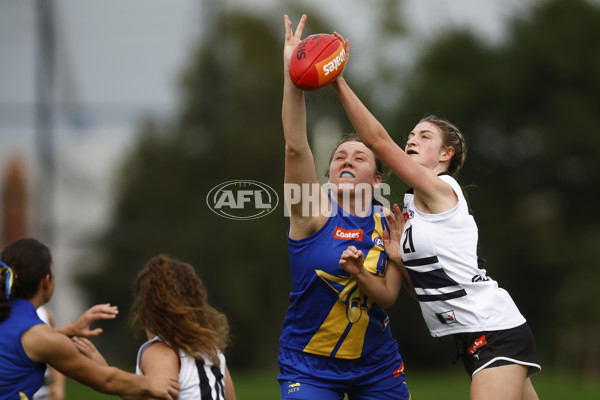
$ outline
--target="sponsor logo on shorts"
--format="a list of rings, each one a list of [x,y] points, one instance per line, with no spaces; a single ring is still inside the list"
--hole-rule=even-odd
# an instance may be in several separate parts
[[[296,392],[300,390],[301,383],[297,382],[295,383],[290,383],[288,386],[288,394],[294,392]]]
[[[456,319],[455,314],[453,310],[449,310],[441,313],[436,313],[436,315],[439,321],[443,324],[450,324],[459,322]]]
[[[393,376],[397,378],[398,377],[404,376],[406,375],[404,369],[405,369],[404,364],[403,362],[400,367],[396,369],[393,373]]]
[[[469,347],[467,351],[469,355],[474,355],[475,352],[480,348],[487,344],[486,338],[484,334],[482,336],[476,339]]]
[[[333,237],[334,238],[344,240],[351,240],[362,241],[363,235],[363,231],[362,229],[352,230],[348,230],[338,227],[337,226],[334,232]]]

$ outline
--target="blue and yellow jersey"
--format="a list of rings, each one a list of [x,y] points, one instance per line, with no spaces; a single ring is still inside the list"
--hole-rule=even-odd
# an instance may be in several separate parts
[[[388,341],[393,340],[388,325],[389,320],[385,311],[377,305],[362,292],[354,279],[339,266],[339,260],[343,251],[352,244],[365,254],[365,266],[372,274],[385,275],[387,264],[386,253],[383,246],[382,232],[389,229],[379,206],[373,206],[371,215],[366,217],[345,216],[337,204],[338,210],[318,232],[302,240],[288,239],[292,284],[289,307],[284,320],[280,342],[280,347],[325,356],[347,359],[355,359]]]
[[[32,398],[34,393],[43,385],[46,364],[36,362],[30,359],[22,345],[21,338],[24,333],[33,326],[44,323],[38,316],[34,307],[31,302],[16,297],[11,302],[11,313],[9,317],[0,323],[0,399],[23,399]]]

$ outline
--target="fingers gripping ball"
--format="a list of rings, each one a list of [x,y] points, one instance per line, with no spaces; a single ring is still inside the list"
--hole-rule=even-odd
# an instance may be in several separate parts
[[[344,43],[333,35],[329,34],[316,34],[307,37],[297,46],[291,58],[289,71],[292,82],[299,88],[305,90],[315,90],[323,88],[333,82],[342,71],[346,62],[346,54]]]

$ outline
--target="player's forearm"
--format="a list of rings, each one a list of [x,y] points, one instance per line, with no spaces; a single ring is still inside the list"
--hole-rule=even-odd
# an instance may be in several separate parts
[[[77,333],[73,323],[72,322],[58,328],[55,328],[55,332],[56,331],[69,337],[72,337],[77,335]]]
[[[98,383],[94,389],[104,393],[125,396],[131,396],[134,398],[144,398],[144,396],[149,396],[151,392],[151,386],[150,379],[144,376],[131,374],[114,367],[105,367],[107,372],[102,381]]]
[[[335,91],[338,96],[347,115],[355,131],[363,143],[371,149],[389,137],[385,129],[356,95],[349,86],[343,77],[338,77],[333,85]]]
[[[304,96],[304,92],[294,86],[291,80],[287,79],[284,84],[284,90],[282,108],[282,119],[284,135],[287,146],[292,149],[300,147],[304,147],[308,145],[306,126],[306,108]]]
[[[391,307],[395,302],[399,293],[399,288],[392,285],[388,278],[376,276],[372,274],[364,268],[357,274],[354,277],[361,291],[365,294],[379,306],[385,309]]]

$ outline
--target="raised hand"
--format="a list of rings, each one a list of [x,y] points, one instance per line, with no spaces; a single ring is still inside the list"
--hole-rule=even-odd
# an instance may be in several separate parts
[[[85,311],[77,320],[56,330],[70,337],[76,336],[85,337],[94,337],[99,335],[103,332],[102,328],[90,329],[90,324],[99,320],[104,320],[115,319],[118,314],[118,306],[112,306],[108,303],[104,304],[98,304]]]
[[[284,50],[283,54],[284,58],[284,68],[286,72],[289,71],[289,66],[291,57],[297,45],[303,40],[301,39],[307,16],[303,14],[298,24],[294,33],[292,33],[292,23],[288,16],[289,15],[284,15],[285,35]]]
[[[344,70],[349,61],[349,56],[350,48],[349,41],[348,39],[344,39],[338,32],[333,32],[333,35],[337,38],[344,43],[345,53],[345,59]],[[338,76],[338,78],[342,76],[343,72],[343,70]]]
[[[363,252],[359,250],[354,246],[349,246],[342,254],[339,263],[340,267],[346,272],[354,276],[362,272],[364,268],[364,256]]]
[[[400,243],[405,223],[404,217],[398,205],[394,204],[391,212],[387,213],[386,218],[389,228],[389,232],[384,230],[383,234],[384,246],[387,253],[388,259],[399,265],[402,263],[402,258],[400,250]]]

